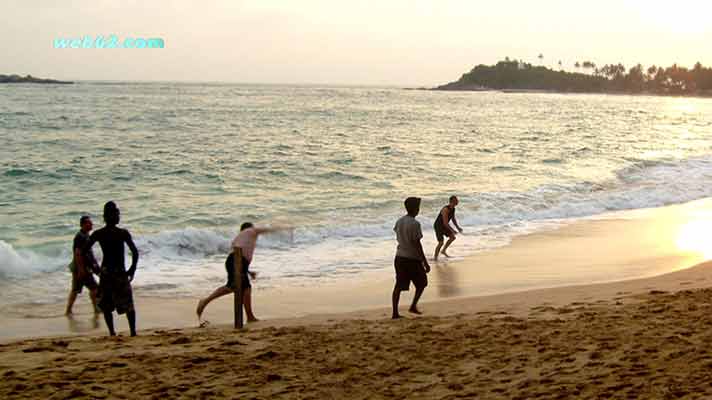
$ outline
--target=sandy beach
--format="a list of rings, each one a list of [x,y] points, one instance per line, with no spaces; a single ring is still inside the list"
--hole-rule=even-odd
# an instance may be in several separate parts
[[[386,305],[392,278],[384,274],[343,287],[298,288],[256,300],[258,315],[268,317],[240,332],[230,328],[230,299],[214,303],[207,316],[213,323],[207,328],[193,328],[195,299],[172,300],[169,307],[156,299],[139,299],[140,327],[165,324],[166,328],[143,329],[138,338],[127,338],[123,317],[117,326],[124,336],[108,339],[100,326],[70,335],[46,330],[35,333],[52,337],[29,339],[7,338],[0,347],[0,395],[4,398],[161,398],[165,397],[304,398],[491,398],[514,399],[545,398],[706,398],[712,396],[712,354],[707,347],[712,339],[712,263],[705,263],[705,251],[679,242],[687,226],[709,210],[709,201],[642,212],[645,218],[608,218],[585,221],[552,231],[520,237],[508,246],[435,267],[421,308],[426,314],[392,322]],[[643,264],[654,276],[630,280],[546,288],[474,297],[470,283],[488,279],[506,279],[496,269],[519,264],[523,271],[537,263],[555,263],[562,268],[629,268]],[[7,319],[6,329],[50,325],[47,320]],[[305,309],[314,311],[307,315],[287,319]],[[85,314],[78,315],[81,324],[90,325]],[[404,296],[400,305],[405,309],[410,297]],[[348,312],[348,303],[361,305]]]

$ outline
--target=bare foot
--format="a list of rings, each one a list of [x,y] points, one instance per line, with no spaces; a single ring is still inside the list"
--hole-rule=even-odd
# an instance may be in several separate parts
[[[209,326],[210,324],[210,322],[206,320],[205,321],[201,321],[199,324],[200,329],[201,328],[205,328]]]
[[[408,311],[411,313],[415,314],[420,315],[423,313],[420,311],[415,307],[410,307]]]
[[[257,322],[260,320],[255,317],[248,317],[247,322],[250,323]]]
[[[67,310],[64,315],[68,317],[72,317],[73,316],[73,312],[71,310]]]
[[[448,254],[444,251],[442,251],[441,254],[448,258],[450,258],[450,255]]]
[[[398,314],[394,314],[393,316],[392,314],[392,318],[393,320],[397,319],[401,319],[402,317],[402,316]]]

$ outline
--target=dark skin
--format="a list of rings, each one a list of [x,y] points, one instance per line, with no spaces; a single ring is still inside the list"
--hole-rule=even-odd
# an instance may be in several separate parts
[[[402,317],[398,311],[398,307],[401,291],[396,282],[392,295],[392,306],[393,308],[392,319],[398,319]],[[414,314],[423,314],[417,308],[417,304],[424,291],[425,287],[416,288],[416,290],[411,305],[408,311]],[[430,273],[430,266],[426,258],[420,241],[418,241],[417,250],[422,261],[422,265],[426,273]],[[416,209],[408,211],[408,215],[415,218],[419,213],[419,205]]]
[[[131,254],[131,267],[126,271],[129,282],[133,280],[135,274],[139,256],[138,251],[128,231],[119,228],[114,224],[107,223],[106,227],[102,229],[103,233],[100,242],[104,256],[102,262],[102,266],[120,266],[123,270],[124,260],[124,243],[129,247]],[[104,317],[110,335],[115,337],[116,333],[114,328],[112,311],[103,311]],[[127,318],[130,328],[131,336],[136,336],[136,317],[135,310],[127,311]],[[96,233],[91,237],[87,247],[88,251],[97,240]]]

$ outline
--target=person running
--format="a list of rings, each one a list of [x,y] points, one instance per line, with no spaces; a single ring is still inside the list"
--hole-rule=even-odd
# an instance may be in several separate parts
[[[72,309],[77,297],[85,286],[89,291],[91,301],[93,305],[94,312],[98,314],[97,303],[97,284],[93,276],[93,272],[98,272],[98,267],[92,251],[90,251],[85,254],[82,253],[85,246],[89,240],[89,235],[93,228],[93,222],[89,216],[85,215],[80,218],[80,229],[74,238],[72,251],[73,255],[72,261],[69,265],[69,268],[72,273],[72,284],[69,295],[66,308],[65,315],[70,316],[73,314]]]
[[[454,195],[449,198],[449,203],[441,209],[435,221],[433,226],[438,243],[435,249],[434,258],[436,262],[440,253],[449,258],[449,255],[445,252],[456,238],[456,234],[448,222],[452,221],[460,233],[464,231],[459,225],[455,217],[455,208],[459,203],[458,198]],[[448,236],[448,240],[443,247],[444,236]]]
[[[421,198],[409,197],[404,202],[407,214],[398,219],[394,227],[398,243],[394,263],[396,275],[396,280],[392,296],[392,319],[402,318],[398,311],[401,291],[408,291],[412,280],[416,290],[409,311],[415,314],[422,314],[416,306],[427,285],[427,275],[430,271],[430,266],[426,260],[420,240],[423,236],[420,223],[414,218],[419,214]]]
[[[130,329],[131,336],[136,336],[136,315],[134,307],[131,284],[136,272],[139,254],[129,231],[118,227],[120,220],[120,212],[114,201],[108,201],[104,207],[103,217],[106,225],[92,234],[85,248],[85,253],[91,251],[91,247],[98,241],[103,253],[101,267],[99,289],[99,307],[102,311],[110,335],[115,337],[115,333],[112,314],[115,309],[118,314],[126,314]],[[131,267],[125,271],[125,249],[124,245],[128,246],[131,253]]]
[[[232,243],[233,250],[228,256],[225,262],[225,266],[227,274],[227,283],[223,286],[218,287],[206,298],[199,300],[196,310],[199,321],[200,321],[205,308],[209,303],[218,298],[232,293],[236,290],[236,286],[234,273],[235,253],[240,254],[242,267],[241,282],[241,288],[243,292],[243,303],[247,317],[247,322],[254,322],[258,321],[254,314],[252,309],[250,277],[255,278],[256,274],[248,270],[252,260],[258,237],[263,234],[282,230],[287,228],[272,228],[256,227],[250,222],[246,222],[241,225],[239,234],[235,238]]]

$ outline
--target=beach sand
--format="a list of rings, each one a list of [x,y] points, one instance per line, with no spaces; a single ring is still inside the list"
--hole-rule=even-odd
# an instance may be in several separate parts
[[[378,274],[371,283],[292,289],[270,299],[258,298],[258,316],[279,315],[281,301],[283,314],[295,315],[319,300],[313,314],[295,318],[276,318],[252,324],[241,332],[229,327],[231,300],[217,301],[209,312],[214,324],[207,328],[169,328],[142,330],[138,338],[107,338],[101,328],[88,329],[89,334],[5,341],[0,347],[0,398],[160,398],[167,397],[302,398],[521,398],[712,398],[712,289],[712,263],[704,263],[704,250],[680,244],[680,228],[698,215],[684,210],[709,211],[709,201],[692,205],[652,211],[650,218],[632,220],[612,218],[582,222],[550,232],[527,235],[502,248],[478,254],[463,261],[435,267],[421,308],[426,315],[391,321],[387,302],[393,278]],[[472,297],[472,281],[507,278],[497,274],[498,266],[512,274],[520,264],[522,272],[535,263],[554,263],[562,268],[623,268],[634,271],[641,264],[652,274],[675,271],[643,279],[532,290]],[[195,298],[172,302],[168,308],[160,300],[143,299],[139,306],[139,319],[156,324],[168,321],[175,326],[194,326]],[[345,312],[350,301],[364,306],[357,311]],[[410,298],[405,295],[400,304],[405,309]],[[121,316],[118,329],[125,330],[125,320]]]

